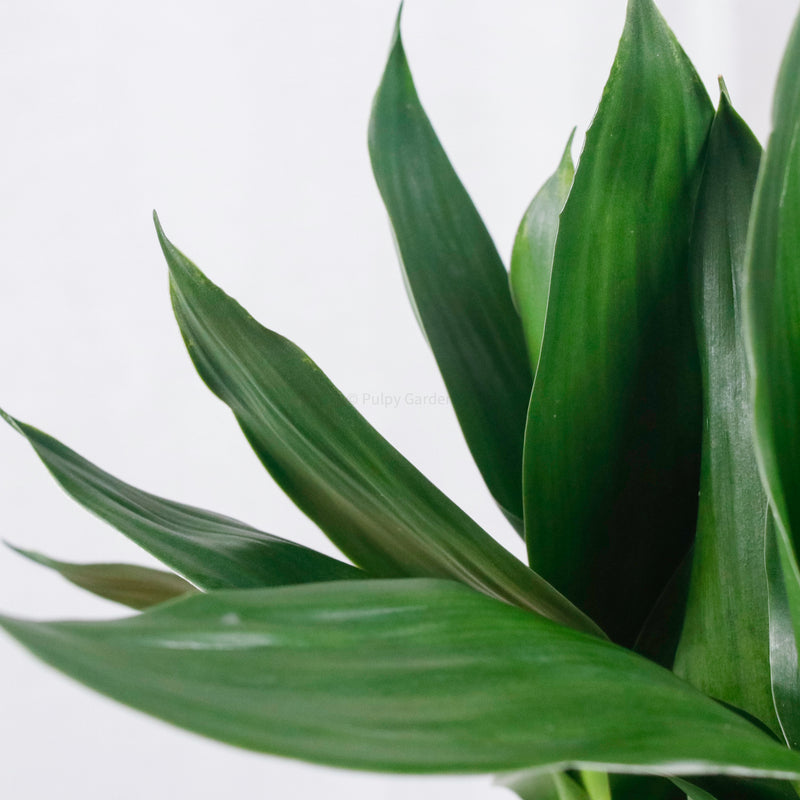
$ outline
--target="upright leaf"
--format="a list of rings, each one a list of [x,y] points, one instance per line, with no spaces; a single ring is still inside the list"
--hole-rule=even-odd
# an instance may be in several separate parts
[[[696,516],[701,426],[700,376],[689,305],[688,238],[705,141],[713,111],[703,84],[650,0],[631,0],[619,49],[596,116],[590,128],[570,194],[560,218],[542,348],[527,422],[524,467],[526,536],[532,565],[620,642],[632,644],[648,612],[691,544]]]
[[[156,219],[160,241],[169,266],[173,309],[191,358],[207,386],[231,408],[258,457],[288,495],[348,557],[376,577],[451,577],[493,596],[536,611],[568,625],[596,632],[598,627],[539,576],[503,548],[421,474],[372,428],[302,350],[286,339],[260,325],[241,306],[208,280],[199,269],[167,240]]]
[[[796,568],[787,541],[780,538],[770,513],[766,528],[766,550],[765,557],[769,591],[769,629],[771,686],[775,709],[784,739],[791,748],[800,750],[800,665],[798,641],[792,618],[792,604],[797,618],[800,607],[800,584],[792,578]]]
[[[754,199],[747,246],[746,327],[754,393],[755,437],[762,478],[768,493],[775,520],[775,552],[768,552],[768,566],[773,576],[778,562],[784,574],[783,594],[779,584],[773,582],[770,604],[774,688],[780,721],[789,741],[796,747],[800,721],[800,713],[792,701],[797,692],[796,676],[786,676],[787,659],[795,658],[800,637],[800,573],[796,557],[800,543],[800,351],[800,127],[800,17],[793,28],[781,66],[773,104],[773,129],[765,152]],[[784,642],[779,646],[776,636]]]
[[[55,560],[34,552],[12,547],[14,551],[41,565],[56,571],[71,583],[105,599],[125,605],[138,611],[198,591],[194,586],[173,573],[135,565],[113,563],[93,564],[79,564]]]
[[[359,578],[364,573],[354,567],[305,547],[260,531],[232,518],[155,496],[116,479],[49,435],[0,411],[0,415],[28,440],[45,465],[64,490],[80,504],[113,526],[144,549],[203,589],[260,587],[308,582]]]
[[[558,167],[535,196],[528,207],[517,231],[512,253],[510,269],[510,283],[513,300],[522,321],[532,370],[536,370],[541,346],[559,217],[569,193],[574,175],[574,167],[571,156],[571,149],[574,131],[570,136]]]
[[[198,594],[120,621],[40,623],[0,618],[0,624],[39,657],[103,693],[192,731],[251,749],[352,768],[406,772],[484,772],[525,768],[647,770],[676,774],[737,773],[792,777],[800,776],[800,755],[663,669],[619,646],[572,630],[449,581],[395,580],[345,582]]]
[[[590,800],[580,783],[567,774],[559,772],[536,772],[522,771],[500,776],[496,782],[512,791],[522,800]]]
[[[399,16],[388,60],[373,106],[369,130],[369,149],[376,181],[389,215],[412,305],[439,367],[468,446],[495,500],[522,533],[522,442],[532,380],[521,326],[510,296],[507,273],[484,224],[447,157],[419,101],[401,41]]]
[[[711,128],[693,230],[690,267],[694,284],[694,313],[703,375],[704,417],[699,510],[691,579],[685,619],[673,669],[707,694],[746,710],[777,731],[778,727],[770,688],[768,591],[764,559],[767,501],[760,481],[752,437],[753,417],[742,320],[745,245],[751,202],[761,155],[759,143],[732,107],[723,85],[719,108]]]
[[[777,524],[786,531],[796,550],[800,544],[800,367],[800,225],[800,117],[800,19],[795,24],[780,71],[773,106],[773,128],[765,154],[755,197],[748,242],[747,320],[753,379],[757,445],[764,478],[775,511]]]

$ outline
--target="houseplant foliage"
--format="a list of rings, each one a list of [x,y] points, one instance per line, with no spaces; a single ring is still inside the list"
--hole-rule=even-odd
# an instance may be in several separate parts
[[[375,177],[388,212],[413,307],[439,365],[467,443],[491,494],[528,547],[530,567],[514,557],[436,488],[368,424],[304,352],[257,321],[213,283],[155,226],[167,262],[174,315],[201,379],[229,408],[270,475],[352,563],[335,559],[220,514],[169,501],[118,480],[47,434],[4,413],[69,495],[162,561],[169,571],[115,564],[71,564],[17,549],[82,587],[141,612],[116,621],[40,623],[1,617],[0,625],[41,659],[105,694],[182,727],[241,747],[350,768],[404,772],[493,772],[524,800],[587,798],[792,798],[800,785],[800,572],[797,561],[800,532],[800,297],[800,85],[800,25],[791,34],[774,99],[774,130],[764,152],[733,107],[723,83],[717,109],[651,0],[630,0],[626,24],[608,83],[576,168],[569,139],[561,162],[526,210],[514,244],[509,274],[420,106],[397,25],[372,112],[368,142]]]

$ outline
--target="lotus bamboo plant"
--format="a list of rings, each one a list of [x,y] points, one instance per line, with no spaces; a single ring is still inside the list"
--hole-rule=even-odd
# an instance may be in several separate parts
[[[528,547],[529,565],[518,560],[424,477],[365,420],[303,351],[247,314],[167,238],[156,216],[156,230],[168,267],[172,305],[189,354],[202,380],[231,410],[258,458],[296,505],[316,523],[349,561],[336,559],[220,514],[169,501],[118,480],[47,434],[3,412],[70,496],[163,562],[168,571],[121,564],[74,564],[19,550],[80,586],[141,612],[115,621],[50,623],[0,617],[0,625],[39,658],[98,691],[174,724],[239,747],[355,769],[424,773],[490,772],[525,800],[797,799],[800,776],[800,569],[800,79],[800,24],[791,34],[774,96],[773,130],[765,152],[734,109],[723,82],[717,108],[651,0],[633,0],[606,88],[575,168],[571,136],[561,162],[526,210],[515,240],[509,273],[433,131],[416,93],[397,26],[369,121],[369,151],[416,315],[438,363],[467,444],[492,496]]]

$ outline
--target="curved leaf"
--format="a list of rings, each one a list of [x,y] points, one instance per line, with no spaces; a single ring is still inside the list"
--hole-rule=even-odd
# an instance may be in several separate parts
[[[674,774],[738,773],[791,777],[800,776],[800,755],[779,745],[766,734],[663,669],[618,646],[572,630],[449,581],[411,580],[345,582],[200,594],[119,621],[36,623],[0,617],[0,624],[39,657],[95,689],[149,713],[202,734],[251,749],[358,769],[424,772],[479,772],[538,767],[665,771]]]
[[[174,573],[133,565],[112,563],[94,564],[77,564],[55,560],[38,553],[7,545],[15,552],[43,566],[53,569],[73,584],[105,599],[116,602],[137,610],[141,610],[198,591],[195,587]]]
[[[232,518],[161,498],[138,489],[111,476],[47,434],[15,419],[0,410],[0,415],[27,439],[56,480],[72,498],[202,589],[260,587],[309,582],[360,578],[364,573],[354,567],[305,547],[260,531]]]
[[[741,299],[744,287],[744,252],[750,208],[762,151],[752,133],[731,106],[723,84],[719,108],[711,129],[692,236],[691,267],[694,284],[694,309],[703,377],[704,409],[703,443],[698,521],[686,614],[674,666],[675,672],[706,693],[748,711],[777,732],[778,725],[770,689],[768,592],[764,558],[767,501],[759,476],[752,436],[753,416],[742,321]]]
[[[369,150],[376,181],[389,215],[412,305],[438,364],[468,446],[494,498],[518,530],[522,532],[522,441],[532,381],[521,324],[512,304],[506,271],[484,224],[442,148],[417,96],[402,44],[399,16],[386,68],[374,101],[369,128]]]
[[[207,279],[194,264],[167,240],[156,219],[159,238],[170,269],[170,283],[174,312],[194,365],[210,389],[231,408],[256,454],[287,494],[349,558],[376,577],[430,576],[454,578],[488,594],[531,609],[569,625],[596,632],[598,627],[534,572],[508,552],[436,488],[371,427],[306,354],[287,339],[261,326],[237,303]]]
[[[785,741],[794,749],[800,749],[800,668],[796,630],[793,624],[791,606],[800,607],[800,584],[791,580],[796,567],[789,552],[788,542],[780,541],[771,513],[766,528],[766,544],[765,559],[769,590],[769,630],[771,686],[775,709]]]
[[[785,530],[797,550],[800,540],[800,414],[796,413],[800,405],[800,227],[797,223],[800,213],[800,84],[796,79],[800,68],[800,22],[797,18],[780,71],[773,106],[773,128],[764,157],[754,201],[748,241],[746,303],[749,345],[753,378],[757,444],[762,472],[779,525]]]
[[[544,326],[555,245],[560,215],[568,196],[574,175],[574,166],[571,156],[571,147],[575,132],[573,128],[558,167],[535,196],[528,207],[517,231],[513,248],[510,267],[510,283],[513,300],[521,319],[526,339],[531,368],[535,372],[539,357]]]
[[[712,108],[702,83],[650,0],[631,0],[619,49],[596,116],[590,128],[570,194],[560,218],[542,348],[527,422],[524,462],[526,536],[531,564],[621,643],[632,644],[646,616],[691,544],[696,517],[701,425],[700,375],[690,313],[687,263],[689,230]]]

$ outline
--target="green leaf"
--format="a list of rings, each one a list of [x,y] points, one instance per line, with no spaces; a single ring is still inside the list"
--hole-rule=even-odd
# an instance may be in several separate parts
[[[698,776],[690,778],[691,782],[677,778],[673,779],[674,783],[685,791],[689,800],[797,800],[798,795],[790,782],[758,779],[748,779],[726,776]]]
[[[761,146],[732,107],[723,85],[719,108],[711,128],[693,230],[690,267],[694,284],[694,310],[703,378],[704,418],[698,521],[686,614],[674,665],[675,672],[706,693],[748,711],[775,731],[779,730],[770,688],[768,591],[764,560],[767,499],[761,484],[752,438],[753,414],[740,302],[744,289],[745,246],[750,208],[761,156]]]
[[[306,354],[287,339],[261,326],[237,303],[207,279],[194,264],[167,240],[156,219],[159,237],[169,268],[174,312],[194,365],[210,389],[231,408],[256,454],[287,494],[349,558],[376,577],[446,577],[456,579],[488,594],[531,609],[569,625],[596,632],[597,627],[545,581],[507,551],[437,489],[370,426]]]
[[[668,669],[672,669],[683,626],[692,568],[694,550],[693,545],[687,552],[673,575],[667,583],[644,623],[632,649],[642,655]]]
[[[785,741],[794,749],[800,749],[800,671],[798,653],[797,628],[792,621],[792,605],[795,610],[795,616],[800,616],[800,582],[793,580],[796,564],[787,540],[778,536],[771,513],[767,522],[765,559],[769,590],[769,632],[771,685],[775,709]]]
[[[577,632],[449,581],[411,579],[311,584],[273,589],[226,591],[195,595],[120,621],[35,623],[0,617],[0,624],[40,658],[107,695],[190,730],[243,747],[343,767],[404,772],[485,772],[526,768],[652,770],[674,774],[736,773],[790,777],[800,776],[800,756],[659,666],[609,642]]]
[[[575,130],[570,136],[558,167],[535,196],[527,209],[518,229],[513,248],[510,267],[510,283],[513,300],[521,319],[526,340],[531,367],[535,374],[541,347],[559,217],[568,196],[574,175],[574,167],[571,155],[571,148]]]
[[[701,382],[689,304],[688,237],[705,144],[713,110],[700,79],[650,0],[631,0],[619,49],[596,116],[590,128],[570,194],[560,218],[542,348],[527,422],[524,463],[526,537],[532,566],[599,623],[615,641],[632,644],[658,596],[690,546],[696,518],[701,428]]]
[[[114,563],[92,564],[78,564],[55,560],[38,553],[7,545],[15,552],[43,566],[53,569],[73,584],[103,598],[140,610],[168,601],[187,594],[197,592],[196,588],[176,574],[140,566]]]
[[[800,68],[800,18],[794,26],[779,74],[773,108],[773,125],[758,181],[748,239],[746,305],[751,364],[753,375],[757,446],[763,475],[779,527],[786,531],[796,550],[800,541],[800,415],[796,412],[800,406],[800,227],[797,223],[800,213],[800,86],[797,77]]]
[[[0,415],[27,439],[53,476],[72,498],[202,589],[259,587],[308,582],[359,578],[363,573],[354,567],[307,548],[265,533],[226,516],[160,498],[120,481],[97,467],[49,435],[15,419],[0,410]]]
[[[402,46],[399,15],[386,68],[374,101],[369,128],[369,149],[374,174],[391,222],[406,283],[414,310],[437,362],[470,451],[492,495],[518,530],[522,533],[522,443],[532,380],[521,324],[512,303],[506,270],[481,218],[450,163],[420,103]]]
[[[588,796],[579,782],[564,773],[535,772],[522,771],[497,777],[496,783],[509,789],[514,792],[523,800],[589,800]]]

